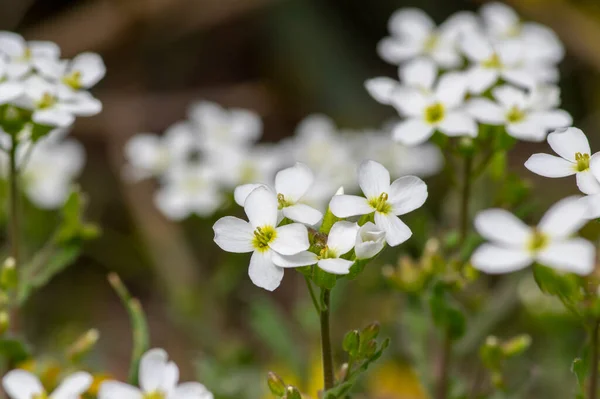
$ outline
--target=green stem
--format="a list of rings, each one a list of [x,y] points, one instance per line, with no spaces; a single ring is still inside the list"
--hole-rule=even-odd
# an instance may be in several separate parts
[[[448,395],[450,367],[452,351],[452,340],[449,333],[447,331],[445,334],[443,345],[441,352],[441,356],[439,362],[439,375],[436,390],[435,399],[447,399]]]
[[[324,306],[321,308],[320,315],[321,332],[322,354],[324,381],[324,389],[327,390],[333,388],[335,383],[333,360],[330,333],[330,297],[331,291],[327,289],[322,289],[322,302]]]
[[[591,357],[590,371],[588,385],[588,399],[597,399],[598,383],[598,375],[599,353],[599,339],[600,321],[595,321],[591,334],[590,341],[590,359]]]
[[[13,135],[9,157],[9,202],[8,217],[9,219],[8,234],[10,249],[10,255],[13,259],[18,276],[20,273],[20,231],[19,176],[17,165],[17,149],[18,145],[16,139]],[[16,332],[18,324],[18,310],[16,304],[12,304],[11,309],[10,325],[13,333]],[[17,285],[15,292],[19,291]]]
[[[466,156],[464,160],[463,181],[460,214],[460,240],[461,246],[465,242],[468,234],[470,225],[469,214],[469,210],[471,191],[471,182],[473,163],[472,157]]]
[[[320,314],[321,310],[320,306],[310,279],[306,276],[304,276],[307,287],[308,290],[312,301],[315,308],[318,313]]]

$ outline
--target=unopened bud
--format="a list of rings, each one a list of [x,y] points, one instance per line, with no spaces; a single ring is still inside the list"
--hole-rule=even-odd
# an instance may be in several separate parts
[[[7,332],[10,326],[10,317],[7,311],[1,311],[0,314],[0,335],[2,335]]]
[[[522,353],[527,350],[530,346],[532,341],[530,335],[520,335],[506,342],[502,345],[502,349],[505,356],[509,357],[516,356]]]
[[[377,344],[375,340],[371,340],[361,347],[361,356],[364,358],[368,358],[370,357],[376,352],[377,348]]]
[[[17,272],[15,259],[9,256],[4,262],[2,266],[2,270],[0,273],[0,284],[4,290],[8,290],[12,289],[16,287],[18,282],[18,276]]]
[[[298,389],[297,388],[292,386],[288,386],[286,390],[286,394],[285,399],[302,399],[302,397]]]
[[[349,371],[349,364],[344,362],[340,368],[338,375],[338,380],[341,381],[345,381],[348,375]]]
[[[378,322],[374,322],[363,329],[361,333],[361,339],[364,343],[365,342],[375,339],[379,334],[380,330],[380,326]]]
[[[359,351],[360,345],[360,332],[357,330],[352,330],[347,333],[344,338],[343,343],[343,348],[350,356],[352,358],[357,356]]]
[[[72,362],[77,362],[84,356],[91,351],[97,342],[99,338],[99,334],[98,330],[94,329],[90,329],[76,340],[67,350],[67,358]]]
[[[286,395],[286,387],[284,381],[277,374],[273,372],[268,372],[267,382],[270,392],[274,395],[278,397],[282,397]]]

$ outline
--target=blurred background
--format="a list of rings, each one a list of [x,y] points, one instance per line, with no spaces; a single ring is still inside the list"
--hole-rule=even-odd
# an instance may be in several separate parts
[[[212,241],[212,224],[222,213],[209,220],[193,217],[178,225],[165,219],[152,204],[153,184],[150,180],[134,184],[122,181],[123,145],[138,132],[160,132],[184,117],[189,103],[202,99],[257,111],[264,119],[264,142],[277,141],[292,134],[298,121],[314,111],[331,116],[340,127],[357,129],[379,127],[394,111],[371,100],[362,83],[373,76],[396,76],[396,68],[380,60],[375,51],[377,42],[387,34],[387,20],[394,10],[407,6],[421,7],[439,23],[458,10],[476,10],[480,2],[455,0],[39,0],[0,0],[0,29],[15,31],[27,38],[56,41],[67,59],[87,50],[102,54],[109,73],[93,92],[104,103],[104,111],[97,117],[78,119],[71,134],[86,146],[87,162],[79,183],[90,198],[87,218],[103,227],[102,237],[87,243],[82,258],[28,301],[24,324],[37,353],[50,358],[90,327],[99,328],[102,337],[89,360],[90,366],[123,379],[127,372],[131,343],[128,315],[106,281],[107,272],[116,271],[142,303],[149,317],[152,345],[166,348],[182,369],[183,380],[198,378],[221,398],[266,398],[265,371],[275,370],[314,396],[321,383],[317,320],[300,275],[289,271],[278,291],[268,293],[253,286],[247,277],[247,255],[224,254]],[[571,360],[578,354],[584,335],[577,323],[548,304],[543,313],[528,308],[522,284],[509,277],[494,283],[498,292],[484,321],[474,322],[458,357],[472,355],[485,335],[493,332],[501,336],[527,332],[535,338],[532,350],[514,366],[514,384],[523,386],[523,398],[541,397],[563,399],[571,394],[575,381],[569,371]],[[362,397],[382,399],[415,399],[424,397],[409,364],[411,343],[400,320],[420,323],[419,314],[407,314],[404,297],[384,282],[380,265],[370,267],[358,281],[344,282],[334,295],[334,342],[339,342],[346,331],[379,319],[385,335],[393,338],[392,349],[361,384]],[[596,133],[600,128],[600,3],[595,0],[514,0],[509,3],[525,18],[553,27],[566,45],[568,56],[561,66],[563,106],[591,139],[593,148],[600,148]],[[521,166],[532,152],[547,152],[547,144],[520,144],[511,153],[510,168],[530,179],[541,211],[556,199],[577,191],[573,180],[535,178]],[[57,215],[27,207],[27,225],[32,249],[48,235]],[[435,215],[444,197],[444,181],[429,179],[434,194],[427,211]],[[425,241],[425,227],[416,222],[416,239],[405,250],[419,249]],[[394,257],[379,262],[396,263]]]

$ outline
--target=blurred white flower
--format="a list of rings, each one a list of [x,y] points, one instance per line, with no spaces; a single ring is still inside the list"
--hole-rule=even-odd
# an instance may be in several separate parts
[[[467,107],[470,114],[481,122],[494,125],[504,125],[508,134],[518,139],[533,141],[542,141],[549,130],[565,127],[572,123],[572,119],[569,113],[563,110],[548,107],[551,103],[547,100],[542,98],[535,89],[528,94],[512,86],[505,85],[493,88],[492,93],[497,103],[486,98],[476,98],[469,101]]]
[[[60,48],[54,43],[46,41],[31,41],[27,42],[18,34],[11,32],[2,31],[0,34],[0,54],[4,54],[8,58],[7,74],[10,79],[18,79],[22,78],[30,72],[38,61],[58,59],[60,55]]]
[[[457,45],[457,40],[462,34],[478,28],[478,23],[474,15],[466,12],[456,14],[438,27],[424,11],[410,7],[396,11],[391,17],[387,26],[392,36],[383,39],[378,46],[378,53],[386,61],[394,64],[398,64],[419,56],[427,57],[434,61],[443,68],[454,68],[460,66],[462,58]]]
[[[0,105],[10,102],[21,96],[24,91],[24,85],[18,81],[10,80],[8,76],[8,72],[9,64],[4,58],[0,57]]]
[[[390,176],[388,171],[380,164],[374,161],[365,161],[360,166],[358,172],[358,182],[366,198],[352,195],[335,195],[330,202],[330,209],[335,216],[342,218],[353,216],[374,214],[374,220],[377,227],[386,232],[386,242],[391,246],[396,246],[408,240],[412,234],[410,228],[400,220],[397,216],[408,213],[422,206],[427,198],[427,185],[420,179],[413,176],[401,177],[390,184]]]
[[[244,209],[249,221],[229,216],[219,219],[213,227],[215,235],[214,240],[219,247],[227,252],[242,253],[252,252],[249,269],[249,276],[254,284],[271,292],[278,287],[283,277],[284,270],[278,265],[282,263],[281,256],[295,255],[309,249],[308,232],[304,225],[295,223],[277,227],[278,221],[278,203],[276,195],[266,187],[261,186],[253,190],[247,198],[244,205]]]
[[[371,222],[366,223],[360,227],[356,236],[355,251],[356,259],[371,259],[382,251],[385,245],[385,232],[379,229],[376,225]]]
[[[595,248],[593,244],[583,238],[570,238],[587,222],[586,213],[586,207],[582,205],[578,197],[569,197],[558,202],[547,211],[537,227],[529,227],[509,212],[501,209],[492,209],[481,212],[475,217],[475,227],[480,234],[492,242],[482,244],[474,253],[471,260],[474,267],[487,273],[493,274],[510,272],[522,269],[536,262],[555,269],[585,275],[589,274],[593,270],[595,261]]]
[[[408,118],[395,126],[392,134],[394,139],[406,145],[415,145],[425,142],[437,130],[449,136],[476,136],[478,131],[477,125],[472,116],[467,113],[463,106],[466,92],[467,80],[465,74],[455,73],[448,73],[441,76],[432,94],[427,94],[415,89],[396,90],[394,94],[393,103],[401,115]]]
[[[174,220],[183,220],[192,214],[196,214],[202,217],[210,216],[223,204],[223,197],[218,188],[213,170],[201,164],[189,163],[191,164],[181,165],[170,169],[163,177],[162,185],[155,194],[155,203],[159,210],[168,218]]]
[[[36,66],[41,75],[60,86],[61,94],[67,95],[72,92],[89,89],[99,82],[106,75],[106,68],[101,56],[95,53],[86,52],[78,55],[71,60],[60,60],[49,58],[40,60],[36,62]]]
[[[191,123],[197,127],[205,149],[212,151],[216,151],[233,147],[240,147],[245,148],[255,143],[262,136],[262,122],[259,116],[253,112],[248,110],[234,108],[226,109],[215,103],[203,101],[191,106],[188,113]]]
[[[142,356],[139,369],[139,388],[120,382],[111,380],[103,382],[99,388],[98,399],[213,399],[213,395],[207,390],[205,386],[197,382],[189,382],[179,384],[179,370],[177,366],[174,362],[168,360],[168,354],[162,349],[151,349]]]
[[[525,162],[525,167],[536,174],[547,177],[554,178],[576,175],[577,185],[582,192],[589,195],[600,193],[600,184],[592,172],[591,167],[591,150],[587,137],[580,129],[571,127],[570,128],[558,130],[548,135],[548,142],[551,147],[558,156],[547,154],[534,154]]]
[[[309,225],[317,225],[324,215],[319,211],[301,202],[303,198],[309,190],[315,180],[312,171],[304,164],[297,162],[293,167],[287,168],[278,172],[275,177],[274,190],[270,190],[276,194],[280,211],[282,212],[283,216],[293,221]],[[246,184],[236,188],[234,192],[234,199],[238,205],[243,206],[248,195],[256,188],[263,184]]]
[[[2,385],[7,395],[12,399],[39,399],[43,398],[56,399],[74,399],[79,397],[88,390],[94,380],[88,372],[77,372],[65,378],[51,394],[47,393],[44,388],[38,377],[27,371],[19,369],[14,369],[6,374],[2,380]]]
[[[24,95],[15,102],[19,105],[33,111],[32,120],[38,124],[60,127],[66,127],[70,125],[74,122],[76,116],[91,116],[99,113],[102,109],[102,104],[89,93],[85,91],[76,92],[66,98],[61,96],[59,90],[59,86],[51,83],[38,76],[33,76],[24,81]]]
[[[69,140],[58,142],[42,140],[34,144],[26,143],[18,148],[18,154],[24,191],[27,197],[37,206],[44,209],[54,209],[59,207],[63,204],[70,192],[73,181],[80,173],[85,161],[85,152],[83,148],[77,141]]]

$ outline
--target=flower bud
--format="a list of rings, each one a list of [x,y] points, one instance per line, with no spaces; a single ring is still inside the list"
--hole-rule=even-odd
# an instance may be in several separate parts
[[[531,337],[528,335],[520,335],[510,340],[505,342],[502,346],[503,353],[507,357],[517,356],[517,355],[521,354],[529,348],[531,344]]]
[[[13,257],[7,258],[2,266],[2,270],[0,273],[0,284],[3,289],[7,290],[12,289],[16,287],[18,282],[18,276],[16,268],[16,263]]]
[[[378,322],[374,322],[364,328],[361,333],[361,339],[364,343],[365,342],[375,339],[379,334],[380,330],[380,326]]]
[[[67,358],[72,362],[76,362],[92,350],[99,338],[99,334],[98,330],[94,329],[90,329],[75,341],[67,350]]]
[[[292,386],[288,386],[286,390],[286,394],[285,399],[302,399],[302,397],[298,389],[297,388]]]
[[[347,333],[344,338],[343,343],[343,349],[352,357],[357,357],[360,346],[360,334],[358,330],[352,330]]]
[[[268,372],[267,382],[270,392],[274,395],[278,397],[282,397],[286,395],[286,387],[284,381],[277,374],[273,372]]]
[[[10,317],[7,311],[1,311],[0,314],[0,335],[2,335],[7,332],[10,326]]]
[[[384,248],[385,242],[385,232],[377,228],[376,225],[371,222],[366,222],[359,230],[356,238],[355,251],[357,259],[369,259],[374,257]]]

